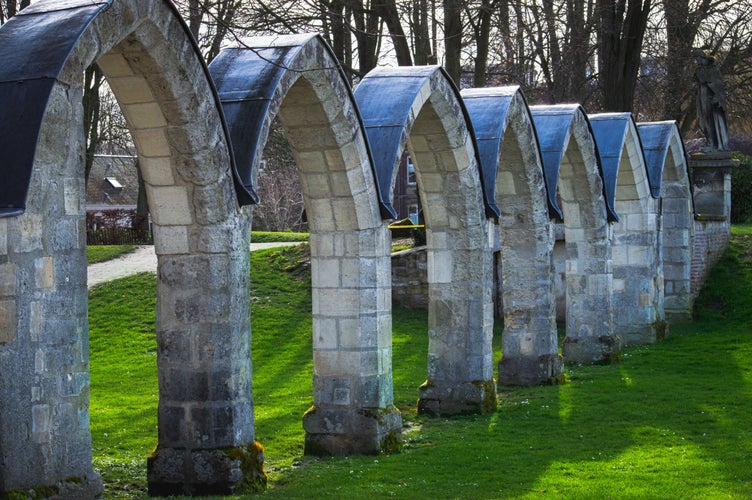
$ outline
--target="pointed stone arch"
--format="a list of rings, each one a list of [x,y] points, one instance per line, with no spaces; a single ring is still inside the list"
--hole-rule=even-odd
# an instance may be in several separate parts
[[[653,196],[660,196],[660,218],[659,237],[661,241],[665,296],[664,303],[665,315],[668,320],[691,320],[693,297],[691,289],[691,267],[694,244],[694,214],[691,188],[685,150],[678,127],[675,121],[637,123],[637,127],[643,147],[650,177]]]
[[[565,360],[583,363],[603,362],[619,354],[620,341],[613,331],[611,248],[609,222],[617,218],[607,205],[600,162],[592,131],[583,109],[578,104],[530,107],[540,143],[544,169],[547,179],[549,202],[553,211],[551,215],[563,219],[564,234],[566,249],[565,279],[566,295],[566,337],[562,349]]]
[[[390,200],[399,161],[403,151],[408,148],[416,168],[416,176],[426,224],[428,253],[429,323],[428,379],[420,390],[419,411],[431,414],[452,414],[489,411],[495,408],[495,389],[491,343],[493,320],[491,281],[490,223],[486,214],[495,214],[493,205],[484,202],[484,193],[471,126],[458,92],[442,68],[433,66],[423,67],[377,69],[367,74],[356,89],[355,94],[373,152],[382,199]]]
[[[547,193],[536,133],[526,100],[518,86],[462,90],[461,94],[472,121],[480,154],[486,197],[495,201],[501,212],[499,227],[501,245],[500,260],[504,309],[504,331],[502,339],[502,358],[499,363],[499,382],[505,385],[527,385],[544,383],[562,375],[563,367],[559,354],[554,310],[555,304],[553,285],[553,234],[550,222]]]
[[[613,224],[612,239],[613,281],[613,305],[620,313],[614,316],[615,331],[626,344],[637,344],[652,343],[665,335],[663,308],[663,274],[658,234],[658,204],[656,198],[652,196],[645,159],[636,125],[630,113],[603,113],[589,116],[602,163],[606,190],[606,201],[620,219]]]
[[[148,460],[151,493],[231,492],[265,481],[253,444],[248,296],[248,224],[235,198],[235,173],[217,97],[194,41],[173,6],[167,1],[110,0],[101,2],[63,0],[33,4],[0,28],[0,57],[7,62],[0,76],[0,123],[16,123],[21,134],[3,134],[3,148],[11,158],[9,176],[16,180],[16,207],[2,223],[3,283],[13,283],[2,302],[13,317],[13,339],[0,345],[3,375],[0,391],[1,424],[3,491],[51,486],[64,497],[94,497],[102,488],[92,469],[88,408],[88,360],[82,112],[83,69],[97,61],[118,99],[134,138],[145,182],[158,259],[157,318],[159,392],[158,447]],[[2,202],[7,208],[14,201],[3,191]]]
[[[305,453],[343,455],[380,452],[388,436],[400,433],[402,419],[393,404],[391,357],[390,240],[380,212],[387,209],[379,203],[367,142],[350,88],[329,48],[319,35],[293,35],[249,39],[243,48],[223,50],[210,66],[227,117],[241,176],[250,192],[272,121],[278,115],[284,127],[299,170],[307,216],[310,226],[313,312],[314,406],[304,417]]]

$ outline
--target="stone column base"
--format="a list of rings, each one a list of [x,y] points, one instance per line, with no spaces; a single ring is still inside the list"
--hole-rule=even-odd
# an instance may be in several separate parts
[[[100,498],[103,492],[103,485],[100,475],[92,473],[91,477],[72,477],[49,486],[39,486],[27,488],[20,490],[0,491],[0,498],[5,499],[7,498],[12,499],[17,498],[22,499],[31,498],[38,499],[56,500]]]
[[[583,364],[605,364],[618,363],[620,360],[620,353],[622,345],[622,339],[617,335],[607,336],[585,338],[574,338],[566,337],[563,342],[562,349],[563,356],[566,362],[573,362]]]
[[[515,357],[503,356],[498,364],[499,382],[502,385],[520,386],[551,385],[557,385],[565,382],[562,357],[557,354],[548,354],[536,358],[528,357]]]
[[[306,432],[304,450],[304,454],[323,456],[369,455],[395,451],[401,446],[401,435],[402,423],[400,411],[391,404],[388,408],[337,409],[337,408],[324,409],[314,406],[306,412],[303,418],[303,427]]]
[[[683,322],[687,322],[691,321],[693,316],[691,308],[685,309],[665,309],[664,313],[667,322],[670,323]]]
[[[653,344],[667,339],[669,335],[669,326],[667,322],[663,321],[657,321],[640,329],[634,329],[630,331],[620,331],[623,345],[640,345]]]
[[[263,469],[264,454],[262,445],[255,442],[245,446],[210,449],[190,449],[159,447],[147,458],[148,490],[149,496],[196,495],[233,495],[260,492],[266,488],[267,476]]]
[[[493,412],[496,408],[496,385],[495,380],[466,382],[458,385],[441,385],[429,379],[420,386],[419,390],[418,413],[434,416],[442,416],[468,414],[479,414]]]

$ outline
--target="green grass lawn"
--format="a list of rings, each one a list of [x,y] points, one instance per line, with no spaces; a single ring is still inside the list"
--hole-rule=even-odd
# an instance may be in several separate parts
[[[266,448],[266,467],[271,478],[266,496],[276,498],[548,498],[752,498],[752,226],[736,226],[730,250],[714,271],[697,304],[697,318],[691,323],[671,325],[671,338],[657,345],[625,348],[622,364],[591,367],[568,365],[566,385],[528,388],[501,388],[498,410],[490,415],[452,418],[425,418],[416,416],[417,386],[426,378],[426,313],[395,309],[393,325],[395,401],[406,423],[403,451],[393,455],[321,459],[303,456],[302,414],[311,404],[310,278],[296,248],[252,253],[252,316],[256,437]],[[145,497],[145,458],[156,443],[157,383],[154,332],[155,277],[139,275],[96,288],[90,295],[91,413],[95,468],[105,477],[107,498]],[[499,358],[500,329],[496,327],[495,356]]]
[[[87,246],[86,252],[87,258],[87,263],[89,265],[110,260],[131,252],[136,248],[134,245],[94,245],[90,246]]]

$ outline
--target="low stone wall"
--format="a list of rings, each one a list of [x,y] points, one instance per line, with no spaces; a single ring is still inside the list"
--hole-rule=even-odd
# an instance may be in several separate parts
[[[391,270],[392,280],[392,306],[413,309],[428,309],[427,251],[426,247],[422,246],[392,254],[392,266]]]

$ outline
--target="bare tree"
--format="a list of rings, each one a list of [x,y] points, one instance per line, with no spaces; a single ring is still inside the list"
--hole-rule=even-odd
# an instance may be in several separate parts
[[[257,184],[257,190],[262,202],[255,206],[253,212],[254,216],[253,227],[258,230],[279,231],[291,230],[296,231],[302,231],[307,229],[304,214],[304,204],[300,179],[290,146],[279,121],[275,119],[264,152],[264,168],[259,174]]]
[[[604,111],[632,111],[640,63],[643,39],[652,7],[651,0],[599,0],[597,5],[599,21],[597,33],[598,47],[598,78],[602,91]]]
[[[30,0],[5,0],[0,3],[0,25],[4,24],[8,20],[12,17],[19,11],[24,8],[30,5]]]

